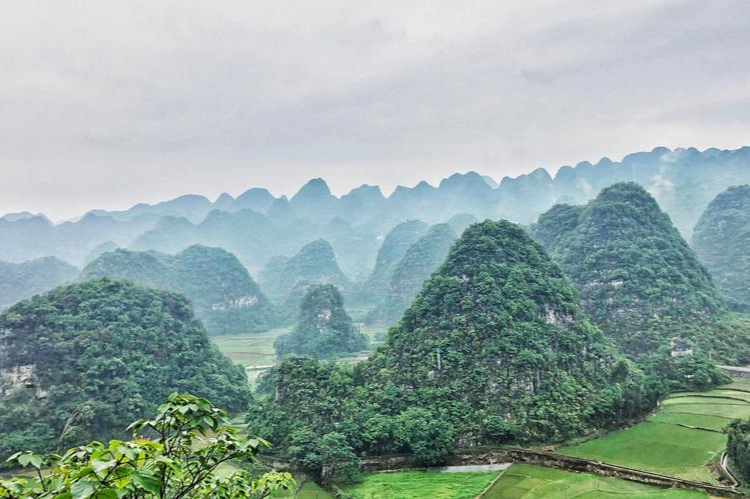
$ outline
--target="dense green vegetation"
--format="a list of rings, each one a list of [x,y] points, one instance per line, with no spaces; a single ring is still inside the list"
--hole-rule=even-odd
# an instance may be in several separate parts
[[[293,318],[301,303],[306,290],[311,284],[331,284],[335,286],[341,291],[349,291],[350,283],[348,279],[339,268],[333,249],[326,240],[317,240],[306,245],[294,256],[290,258],[273,258],[261,274],[261,284],[268,294],[282,309],[288,319]]]
[[[574,498],[597,499],[708,499],[708,495],[703,492],[680,489],[665,489],[617,479],[602,477],[586,473],[573,473],[560,470],[525,464],[516,464],[511,467],[483,498],[490,499],[565,499]]]
[[[75,267],[54,257],[46,257],[18,264],[0,261],[0,311],[22,300],[50,290],[66,282],[74,281],[78,276],[79,270]]]
[[[124,431],[123,422],[135,419],[155,410],[156,406],[173,391],[190,392],[205,396],[234,412],[245,410],[250,398],[244,370],[221,355],[211,343],[202,325],[195,317],[188,301],[180,295],[141,287],[128,282],[103,279],[58,288],[49,293],[15,305],[0,316],[0,458],[24,449],[40,452],[119,435]]]
[[[34,469],[36,477],[0,480],[0,497],[18,499],[42,498],[99,499],[123,498],[128,499],[152,498],[169,499],[196,498],[215,499],[275,497],[277,492],[286,492],[294,485],[290,474],[270,471],[258,476],[236,468],[228,477],[220,471],[222,466],[235,462],[257,463],[256,457],[261,449],[269,447],[267,442],[242,436],[230,425],[225,412],[212,406],[207,399],[174,393],[160,406],[154,419],[136,421],[127,428],[135,433],[131,441],[112,440],[106,445],[96,441],[69,450],[63,454],[40,455],[29,452],[18,452],[10,460],[13,464]]]
[[[312,449],[330,432],[343,436],[355,452],[413,452],[423,463],[441,463],[457,444],[465,446],[483,443],[561,439],[593,428],[607,426],[642,413],[654,404],[656,396],[644,387],[644,375],[626,360],[619,358],[598,330],[591,325],[578,304],[576,292],[557,265],[520,228],[508,222],[485,222],[468,228],[451,251],[445,264],[431,277],[400,323],[390,330],[386,344],[368,360],[354,366],[300,358],[287,359],[260,381],[260,408],[248,418],[255,431],[274,442],[288,455],[304,461],[304,449]]]
[[[636,425],[578,445],[561,449],[562,453],[695,481],[713,483],[717,482],[705,465],[720,454],[728,441],[722,430],[735,419],[750,417],[750,393],[728,388],[724,388],[705,392],[685,392],[676,394],[664,401],[655,415]]]
[[[585,207],[558,206],[541,216],[531,231],[536,240],[544,245],[576,285],[580,293],[583,306],[597,325],[627,353],[637,356],[652,353],[675,338],[695,343],[713,358],[739,365],[750,360],[750,341],[747,324],[731,318],[723,300],[714,287],[708,273],[651,196],[638,184],[621,182],[605,189]]]
[[[732,468],[738,473],[740,478],[746,483],[750,483],[750,420],[738,420],[732,422],[726,429],[728,437],[727,448],[727,453],[731,461]]]
[[[369,319],[374,322],[394,323],[399,320],[414,298],[421,289],[423,284],[445,259],[451,246],[457,238],[450,224],[438,224],[430,228],[426,234],[409,247],[401,259],[392,270],[390,280],[387,287],[384,303],[370,314]]]
[[[341,490],[353,499],[461,499],[473,499],[497,476],[497,472],[478,472],[444,473],[412,471],[393,473],[379,473],[364,475],[359,483],[353,484],[340,484]]]
[[[138,252],[121,249],[105,253],[85,267],[82,273],[82,279],[94,279],[104,277],[123,279],[147,286],[182,293],[191,301],[197,314],[203,321],[208,332],[213,335],[233,334],[271,329],[278,321],[278,313],[235,256],[221,249],[195,245],[173,256],[152,251]]]
[[[748,249],[750,245],[750,186],[744,185],[730,188],[717,196],[708,206],[695,227],[692,239],[692,246],[701,261],[709,271],[717,287],[728,299],[733,308],[745,312],[750,312],[750,253]]]
[[[335,286],[330,284],[308,286],[300,306],[298,322],[294,330],[277,338],[274,345],[277,356],[281,358],[289,354],[310,355],[322,358],[332,357],[365,350],[368,345],[368,338],[357,329],[344,309],[344,303],[341,294]]]

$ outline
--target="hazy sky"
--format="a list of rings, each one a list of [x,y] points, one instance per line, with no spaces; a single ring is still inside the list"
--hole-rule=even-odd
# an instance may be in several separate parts
[[[57,219],[79,214],[91,208],[125,208],[139,201],[153,202],[190,192],[214,196],[225,190],[235,195],[252,186],[266,186],[275,194],[293,193],[309,178],[323,176],[338,195],[361,183],[380,184],[387,193],[397,184],[413,185],[422,178],[434,182],[455,171],[474,170],[497,177],[607,156],[617,160],[630,151],[649,150],[658,145],[732,148],[750,144],[750,0],[641,1],[357,1],[62,1],[4,2],[0,24],[0,211],[40,210]]]

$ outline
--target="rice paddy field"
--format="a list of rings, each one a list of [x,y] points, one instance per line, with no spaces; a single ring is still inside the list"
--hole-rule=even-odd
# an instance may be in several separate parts
[[[664,489],[613,478],[601,477],[586,473],[574,473],[532,465],[518,464],[508,469],[502,476],[482,498],[487,499],[611,499],[619,498],[624,499],[709,499],[707,493],[677,489]]]
[[[485,489],[498,475],[497,471],[486,472],[446,473],[423,471],[410,471],[393,473],[377,473],[365,475],[360,483],[340,485],[341,490],[354,499],[473,499]]]
[[[656,414],[641,423],[574,446],[558,449],[560,453],[699,482],[717,483],[707,466],[710,461],[718,457],[726,445],[726,436],[721,430],[734,419],[750,417],[750,392],[744,391],[745,383],[736,382],[729,386],[703,393],[678,393],[664,401]]]

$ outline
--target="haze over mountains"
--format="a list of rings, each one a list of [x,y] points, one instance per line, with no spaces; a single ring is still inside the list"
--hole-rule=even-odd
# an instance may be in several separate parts
[[[0,218],[0,260],[19,262],[45,256],[56,256],[75,265],[82,265],[90,252],[105,242],[127,248],[175,253],[195,243],[222,247],[234,253],[252,272],[256,272],[275,255],[293,255],[304,245],[321,237],[334,247],[343,270],[352,278],[366,277],[374,267],[379,241],[392,227],[408,219],[419,219],[429,224],[445,222],[453,216],[462,213],[484,218],[504,218],[527,225],[556,202],[582,203],[594,197],[601,189],[618,181],[635,181],[650,191],[686,239],[709,200],[729,186],[750,182],[750,146],[735,150],[657,149],[628,155],[620,163],[604,158],[595,164],[585,162],[560,168],[554,178],[543,168],[515,178],[505,177],[496,188],[494,181],[474,172],[453,175],[434,186],[422,181],[414,187],[398,187],[388,198],[375,186],[362,186],[340,197],[333,196],[324,180],[314,178],[290,199],[275,197],[265,189],[254,187],[236,198],[225,193],[213,202],[200,195],[188,195],[153,205],[138,204],[125,211],[92,210],[79,220],[55,225],[41,215],[16,214]]]

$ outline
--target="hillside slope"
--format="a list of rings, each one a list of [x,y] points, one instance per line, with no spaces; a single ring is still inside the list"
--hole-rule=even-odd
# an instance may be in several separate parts
[[[74,281],[79,276],[79,270],[75,267],[54,257],[46,257],[18,264],[0,261],[0,311],[11,305],[40,293],[48,291],[66,282]]]
[[[211,335],[234,334],[265,330],[274,327],[278,321],[278,314],[273,306],[234,255],[221,249],[194,245],[175,255],[168,255],[152,251],[140,252],[119,249],[102,255],[85,267],[81,275],[82,279],[94,279],[106,277],[128,280],[145,286],[182,293],[188,298],[195,308],[197,315],[203,320],[207,330]]]
[[[728,299],[733,307],[745,312],[750,312],[750,186],[744,185],[730,188],[717,196],[708,206],[695,227],[692,242],[692,246],[698,257],[710,273],[716,286]]]
[[[192,393],[203,396],[232,411],[245,410],[249,397],[244,370],[223,357],[211,343],[202,325],[196,319],[187,300],[180,295],[149,289],[125,282],[104,279],[64,286],[13,306],[0,317],[0,459],[18,450],[51,451],[58,446],[65,448],[95,439],[101,440],[127,434],[123,425],[151,413],[172,392]]]
[[[391,324],[397,322],[421,289],[424,283],[430,276],[444,261],[452,245],[457,237],[455,232],[449,224],[439,224],[431,227],[424,236],[410,246],[401,259],[392,270],[385,297],[382,304],[370,315],[369,320]]]
[[[731,318],[724,301],[715,288],[708,273],[652,196],[636,183],[620,183],[603,190],[597,198],[583,207],[558,206],[541,216],[532,230],[534,237],[545,245],[577,287],[584,307],[593,319],[625,352],[638,356],[653,352],[674,338],[697,342],[708,353],[727,362],[739,362],[750,357],[750,342],[745,331],[747,327]]]

